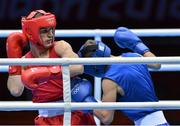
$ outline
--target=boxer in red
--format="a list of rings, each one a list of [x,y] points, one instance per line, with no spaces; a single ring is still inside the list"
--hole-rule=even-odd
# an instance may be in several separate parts
[[[46,12],[42,10],[37,10],[32,12],[26,17],[22,17],[22,27],[23,33],[21,34],[28,39],[30,46],[30,51],[23,58],[61,58],[65,57],[74,58],[78,58],[77,54],[73,52],[72,47],[66,42],[62,40],[60,41],[54,41],[55,35],[56,19],[54,15]],[[61,66],[28,66],[23,68],[22,72],[20,72],[22,80],[24,86],[31,90],[33,95],[32,101],[36,103],[49,102],[63,102],[63,82],[62,77]],[[63,125],[63,115],[64,111],[60,110],[46,110],[42,109],[44,110],[39,110],[39,115],[35,119],[35,125]],[[94,119],[91,114],[85,113],[81,111],[72,111],[71,125],[95,125]],[[71,65],[70,68],[70,73],[71,77],[78,75],[83,73],[84,69],[82,65]]]

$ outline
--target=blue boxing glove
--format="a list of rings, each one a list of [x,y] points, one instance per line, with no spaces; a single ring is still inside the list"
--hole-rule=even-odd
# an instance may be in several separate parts
[[[107,45],[100,41],[91,40],[87,40],[83,46],[81,46],[80,50],[78,52],[79,57],[110,57],[111,53],[111,50]],[[84,65],[84,73],[88,74],[92,76],[101,77],[103,77],[106,71],[107,71],[108,65]]]
[[[82,80],[80,77],[76,76],[77,77],[72,77],[71,80],[71,89],[73,89],[75,85],[83,81]]]
[[[142,55],[145,53],[150,51],[148,47],[144,44],[143,43],[141,39],[135,34],[132,32],[127,28],[123,27],[119,27],[116,31],[114,35],[114,40],[119,47],[123,48],[127,48],[132,50],[133,51]]]
[[[72,100],[76,102],[97,102],[92,95],[92,86],[90,82],[90,81],[83,79],[82,80],[82,81],[77,83],[71,91]],[[86,113],[90,112],[92,112],[88,110],[84,110],[82,111]]]

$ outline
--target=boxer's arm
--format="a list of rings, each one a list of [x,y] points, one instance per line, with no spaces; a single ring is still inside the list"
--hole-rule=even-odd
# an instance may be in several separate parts
[[[161,68],[161,64],[148,64],[147,66],[152,69],[160,69]],[[146,52],[146,54],[145,52],[143,56],[146,57],[156,57],[155,54],[154,54],[151,52]]]
[[[7,39],[6,42],[6,49],[8,58],[21,58],[22,56],[22,50],[25,45],[26,47],[26,45],[28,41],[26,37],[26,36],[19,32],[15,32],[15,33],[10,34]],[[9,76],[7,82],[7,87],[11,94],[16,97],[21,96],[22,92],[23,94],[24,87],[21,81],[21,66],[9,66]]]
[[[114,40],[117,45],[122,48],[127,48],[131,50],[144,56],[145,57],[155,57],[155,56],[150,50],[137,35],[127,28],[123,27],[119,27],[116,31],[114,35]],[[159,64],[149,64],[148,67],[154,69],[160,69],[161,65]]]
[[[13,96],[17,97],[21,96],[24,90],[24,86],[21,79],[21,75],[9,75],[8,78],[7,83],[7,87],[10,92]],[[20,67],[22,68],[21,71],[22,72],[25,70],[24,67]],[[24,58],[25,58],[25,56],[21,57]]]
[[[103,79],[102,84],[103,95],[102,98],[102,102],[116,102],[117,92],[117,87],[116,83],[108,79]],[[94,114],[100,119],[103,124],[107,124],[107,125],[111,123],[113,121],[114,115],[114,110],[94,110]]]
[[[22,56],[22,51],[25,46],[26,46],[28,41],[26,37],[23,33],[17,32],[10,34],[7,39],[6,44],[6,50],[8,58],[21,58]],[[21,73],[21,66],[10,66],[9,69],[9,75],[20,75]]]
[[[7,87],[11,94],[12,95],[16,97],[21,96],[23,92],[24,88],[24,87],[21,80],[21,75],[10,75],[8,78],[7,83]]]
[[[60,42],[56,42],[55,46],[55,50],[58,55],[64,58],[79,58],[77,54],[75,53],[69,43],[68,43],[64,41],[58,41]],[[84,68],[83,65],[70,65],[70,71],[71,77],[81,74],[84,72]]]

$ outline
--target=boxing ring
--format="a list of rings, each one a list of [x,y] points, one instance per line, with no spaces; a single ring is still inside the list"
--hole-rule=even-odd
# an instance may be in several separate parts
[[[8,65],[20,65],[24,66],[29,65],[62,65],[63,81],[63,87],[64,103],[43,103],[21,102],[15,102],[11,101],[5,102],[0,102],[0,111],[14,111],[27,110],[50,109],[60,109],[64,110],[64,125],[70,125],[71,115],[71,110],[84,110],[88,108],[89,110],[96,109],[108,109],[108,110],[112,109],[116,110],[117,109],[145,109],[149,108],[169,110],[176,109],[180,110],[180,101],[170,101],[148,102],[138,102],[134,103],[130,102],[119,103],[115,102],[115,103],[111,102],[107,103],[72,103],[71,101],[70,78],[69,65],[83,64],[86,65],[92,65],[99,64],[97,65],[114,64],[120,63],[124,64],[131,63],[131,64],[144,63],[146,64],[161,63],[163,67],[155,72],[166,71],[180,71],[180,57],[145,57],[129,58],[131,57],[126,58],[120,57],[122,58],[77,58],[51,58],[51,61],[47,58],[29,59],[20,59],[12,58],[14,59],[0,58],[0,72],[7,72],[8,68]],[[96,30],[56,30],[56,37],[93,37],[97,40],[101,40],[102,37],[112,37],[115,31],[116,30]],[[180,36],[180,29],[134,29],[132,31],[141,37],[171,37]],[[100,82],[101,78],[95,78],[95,84],[94,95],[97,100],[100,100],[101,95],[100,91],[101,89]],[[0,37],[7,37],[10,33],[20,31],[18,30],[0,30]]]

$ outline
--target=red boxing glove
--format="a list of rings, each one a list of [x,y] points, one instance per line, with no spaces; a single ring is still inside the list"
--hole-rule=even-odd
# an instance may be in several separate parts
[[[53,66],[49,67],[36,67],[28,69],[22,72],[21,78],[24,85],[26,87],[31,90],[32,90],[38,87],[39,84],[51,79],[55,79],[59,78],[60,79],[62,77],[61,68],[60,66]]]
[[[22,56],[22,51],[23,47],[25,47],[27,45],[28,41],[27,37],[22,33],[18,32],[17,32],[10,34],[7,39],[6,44],[6,50],[8,58],[21,58]],[[9,66],[9,74],[12,75],[20,75],[21,73],[21,66]]]

